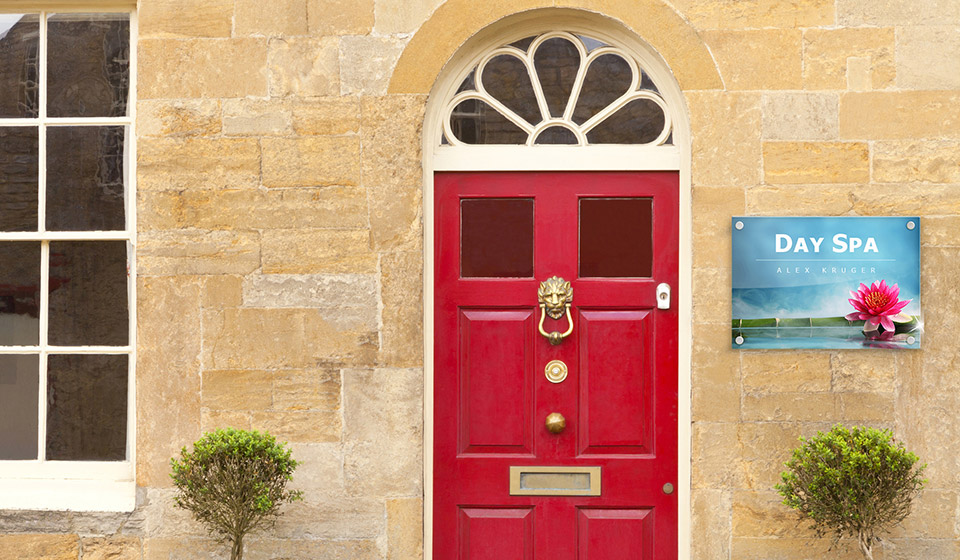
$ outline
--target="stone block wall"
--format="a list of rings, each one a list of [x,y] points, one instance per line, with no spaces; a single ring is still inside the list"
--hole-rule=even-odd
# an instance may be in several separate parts
[[[387,93],[400,53],[439,6],[470,7],[442,42],[470,26],[471,15],[558,5],[602,13],[629,11],[663,24],[663,36],[703,42],[721,81],[686,74],[679,82],[701,84],[685,93],[693,139],[692,556],[695,560],[857,558],[859,553],[844,545],[829,552],[782,507],[772,487],[795,439],[841,421],[890,427],[929,464],[930,483],[911,518],[883,544],[882,559],[960,558],[960,457],[955,450],[959,438],[960,378],[955,373],[960,207],[960,3],[943,0],[518,0],[515,5],[477,0],[140,0],[138,52],[138,221],[137,510],[130,514],[0,511],[0,558],[141,559],[218,558],[227,553],[182,512],[172,509],[168,459],[206,430],[223,426],[265,429],[290,442],[302,464],[294,480],[306,498],[282,518],[275,531],[248,541],[250,559],[306,558],[402,560],[421,558],[423,429],[421,135],[427,93]],[[925,338],[923,351],[734,351],[730,349],[730,215],[921,215]],[[677,32],[674,20],[692,28]]]
[[[422,496],[422,261],[420,132],[426,96],[386,96],[386,84],[403,43],[396,30],[380,31],[373,1],[314,0],[189,2],[176,0],[146,0],[140,4],[138,177],[139,261],[138,478],[146,504],[155,504],[164,526],[140,534],[143,558],[214,557],[224,552],[169,506],[168,456],[206,430],[226,426],[265,430],[289,442],[301,464],[294,481],[306,498],[282,518],[275,531],[249,543],[250,558],[409,559],[420,555]]]
[[[693,136],[694,298],[692,397],[693,558],[701,560],[861,558],[853,545],[830,549],[796,521],[772,488],[798,436],[809,436],[838,422],[889,428],[929,465],[929,484],[908,520],[883,542],[882,559],[959,558],[957,455],[951,451],[960,437],[954,419],[958,408],[953,357],[958,349],[951,310],[960,306],[960,293],[949,278],[956,274],[958,205],[957,124],[960,75],[947,70],[960,60],[960,11],[955,3],[886,1],[816,0],[797,2],[707,2],[684,0],[675,4],[698,29],[716,59],[725,89],[688,94]],[[922,293],[926,336],[922,351],[736,351],[729,349],[730,221],[731,215],[922,215]]]
[[[138,283],[137,460],[138,508],[131,514],[0,511],[0,559],[141,559],[222,558],[229,554],[184,512],[172,508],[169,458],[210,429],[228,426],[265,430],[289,442],[300,465],[293,482],[306,496],[272,530],[248,542],[247,558],[409,559],[422,556],[422,321],[421,132],[425,95],[386,96],[387,82],[411,27],[397,6],[376,6],[372,0],[211,0],[145,0],[139,4],[137,152]]]

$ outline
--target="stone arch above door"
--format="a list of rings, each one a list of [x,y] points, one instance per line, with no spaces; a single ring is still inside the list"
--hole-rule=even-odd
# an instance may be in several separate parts
[[[484,29],[505,17],[532,10],[556,8],[575,8],[566,11],[572,13],[587,11],[591,16],[618,21],[647,42],[666,62],[683,90],[720,89],[723,84],[713,57],[695,29],[672,8],[661,0],[589,0],[578,2],[571,0],[449,0],[440,6],[414,35],[404,50],[392,75],[388,93],[428,94],[444,66],[473,35],[477,29]],[[561,10],[549,10],[555,14]]]

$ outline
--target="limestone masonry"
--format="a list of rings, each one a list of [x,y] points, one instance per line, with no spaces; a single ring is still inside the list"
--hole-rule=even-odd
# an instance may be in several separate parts
[[[137,222],[136,511],[127,514],[0,510],[0,559],[101,560],[224,558],[228,548],[213,541],[185,512],[173,509],[168,459],[205,431],[222,426],[267,430],[290,443],[301,465],[293,480],[306,499],[287,510],[275,530],[247,539],[247,559],[417,560],[423,557],[424,438],[423,323],[423,134],[428,95],[444,65],[470,36],[512,14],[532,10],[576,9],[592,21],[628,27],[659,52],[683,89],[691,128],[692,254],[693,319],[691,384],[692,388],[692,560],[858,559],[855,545],[833,549],[798,524],[772,488],[795,441],[843,421],[890,428],[928,465],[928,485],[910,517],[881,547],[884,560],[960,558],[960,346],[960,0],[140,0],[137,72]],[[730,349],[730,218],[734,215],[921,215],[924,339],[922,351],[735,351]],[[23,11],[20,1],[0,0],[1,11]]]

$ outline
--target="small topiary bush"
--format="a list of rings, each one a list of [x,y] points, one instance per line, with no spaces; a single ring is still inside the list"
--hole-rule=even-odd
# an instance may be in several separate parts
[[[279,443],[270,434],[226,428],[206,434],[193,444],[193,451],[182,448],[180,458],[171,458],[172,472],[171,476],[178,491],[175,500],[176,506],[189,510],[218,540],[231,543],[231,560],[242,560],[244,535],[262,526],[272,526],[280,514],[279,509],[283,503],[302,499],[302,492],[286,490],[286,485],[297,465],[285,443]]]
[[[839,424],[826,433],[819,432],[811,439],[800,438],[802,445],[794,450],[792,457],[786,464],[787,470],[781,474],[782,482],[775,487],[784,498],[783,503],[799,512],[803,518],[812,521],[817,537],[833,534],[834,542],[843,536],[855,537],[865,559],[873,559],[873,546],[882,534],[909,515],[912,502],[926,482],[922,475],[927,465],[917,465],[918,457],[894,440],[890,431],[856,426],[849,429]]]

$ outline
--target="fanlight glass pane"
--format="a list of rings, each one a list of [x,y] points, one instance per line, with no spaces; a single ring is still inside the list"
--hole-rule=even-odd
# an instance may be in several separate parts
[[[535,67],[551,116],[558,118],[562,117],[570,96],[581,62],[579,52],[574,44],[566,39],[557,37],[545,41],[538,47],[534,56]]]
[[[526,51],[532,43],[535,38],[534,36],[530,36],[510,44],[512,46],[524,51]]]
[[[37,231],[38,223],[38,127],[1,127],[0,132],[0,231]]]
[[[39,345],[39,327],[41,243],[37,241],[21,242],[0,242],[0,310],[0,345]]]
[[[613,54],[605,54],[593,60],[586,73],[584,82],[571,120],[581,125],[628,91],[633,77],[629,64],[620,56]]]
[[[37,118],[39,108],[39,16],[35,14],[0,14],[0,117],[29,118]]]
[[[626,51],[586,36],[551,32],[537,38],[529,37],[502,47],[484,65],[481,71],[478,65],[461,81],[454,98],[447,105],[448,115],[440,141],[441,145],[486,144],[517,145],[524,144],[555,145],[622,144],[671,144],[669,113],[661,110],[663,99],[649,75],[640,66],[640,62]]]
[[[39,355],[0,355],[0,460],[28,460],[37,459],[39,387]]]
[[[126,116],[129,86],[130,30],[128,14],[52,14],[48,20],[48,59],[47,113],[52,117]]]
[[[561,126],[552,126],[545,129],[540,133],[535,142],[536,144],[545,145],[549,144],[558,145],[570,145],[579,144],[575,134],[568,129]]]
[[[580,200],[580,277],[651,277],[653,250],[652,243],[652,198],[585,198]]]
[[[608,46],[607,44],[599,40],[587,36],[581,35],[576,36],[582,41],[588,53],[589,53],[596,49],[601,47]]]
[[[530,199],[466,199],[461,202],[461,277],[521,277],[528,278],[533,276],[534,236],[534,201]]]
[[[82,127],[49,127],[47,131],[47,155],[46,226],[48,230],[65,231],[98,230],[123,230],[125,226],[124,207],[124,155],[125,127],[121,126]]]
[[[50,460],[123,461],[126,457],[127,368],[129,358],[125,355],[50,355],[48,361],[46,456]]]
[[[641,70],[641,79],[639,89],[649,91],[655,92],[659,94],[659,90],[650,77],[645,71]]]
[[[451,116],[451,129],[457,139],[467,144],[525,144],[529,135],[484,101],[470,99],[463,101],[455,107]]]
[[[648,99],[638,99],[632,101],[596,126],[586,135],[590,144],[644,144],[656,140],[663,130],[665,123],[665,115],[660,106]]]
[[[526,66],[520,59],[509,55],[500,55],[495,57],[484,67],[481,79],[484,87],[489,94],[530,124],[535,124],[541,121],[541,114]]]
[[[476,91],[475,74],[476,68],[473,68],[467,76],[461,83],[457,90],[457,93],[460,93],[464,91]]]
[[[62,346],[77,345],[99,345],[122,346],[128,344],[127,250],[125,241],[72,241],[68,242],[50,242],[49,344]]]

